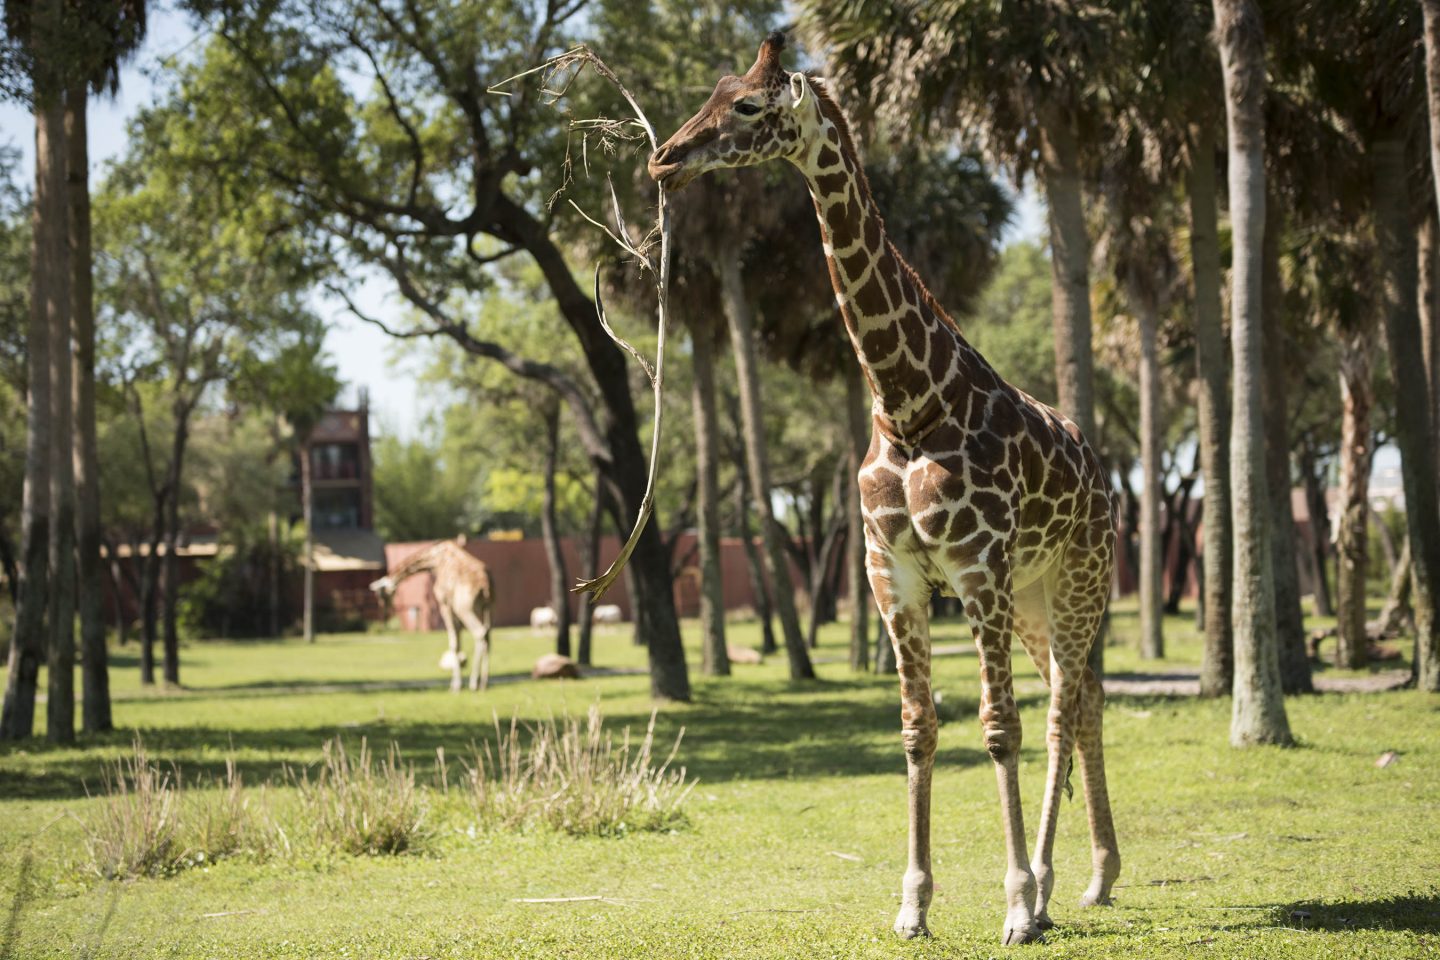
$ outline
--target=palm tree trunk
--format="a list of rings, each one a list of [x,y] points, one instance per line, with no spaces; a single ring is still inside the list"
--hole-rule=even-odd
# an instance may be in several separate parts
[[[848,524],[846,548],[846,571],[851,610],[849,658],[851,670],[864,673],[869,667],[869,642],[868,615],[870,603],[870,591],[865,567],[866,551],[863,516],[859,490],[858,475],[870,441],[870,419],[868,415],[868,391],[859,376],[852,372],[845,374],[847,424],[852,441],[849,462],[849,482],[846,488],[846,504]]]
[[[95,399],[95,327],[93,299],[90,202],[88,184],[87,87],[82,83],[69,88],[66,105],[67,174],[69,199],[74,346],[73,381],[74,448],[73,454],[76,494],[77,595],[80,623],[80,646],[82,662],[82,724],[86,733],[103,732],[113,728],[109,691],[104,614],[102,603],[104,576],[100,552],[101,530]]]
[[[1433,208],[1422,221],[1418,237],[1418,256],[1419,284],[1417,295],[1419,310],[1422,346],[1431,397],[1431,421],[1437,450],[1440,450],[1440,222]]]
[[[1274,560],[1267,514],[1265,444],[1262,410],[1263,328],[1262,294],[1266,188],[1264,138],[1265,56],[1260,14],[1254,0],[1213,0],[1226,99],[1233,254],[1232,279],[1232,345],[1234,368],[1231,435],[1234,556],[1233,627],[1235,650],[1231,744],[1291,743],[1280,683],[1271,564]]]
[[[1161,521],[1161,446],[1160,375],[1157,342],[1158,314],[1153,298],[1136,283],[1130,283],[1128,299],[1138,321],[1140,341],[1139,378],[1142,479],[1140,518],[1140,562],[1139,566],[1140,622],[1140,655],[1144,660],[1164,657],[1162,579],[1163,551]]]
[[[1339,476],[1340,515],[1337,533],[1337,665],[1354,669],[1362,668],[1367,662],[1366,631],[1366,589],[1369,537],[1368,529],[1369,515],[1368,489],[1373,455],[1371,347],[1373,331],[1365,324],[1358,328],[1339,331],[1339,360],[1342,413]]]
[[[36,137],[36,193],[32,211],[32,253],[31,308],[26,350],[28,386],[26,460],[22,502],[21,565],[17,591],[16,618],[10,645],[5,696],[0,713],[0,738],[14,740],[32,737],[40,663],[47,650],[46,619],[49,600],[49,549],[51,518],[51,439],[50,334],[52,315],[60,311],[65,283],[59,269],[63,263],[64,221],[50,219],[63,194],[63,109],[58,94],[47,98],[43,89],[37,89],[35,115]],[[57,2],[39,4],[35,17],[59,17]]]
[[[1436,299],[1440,294],[1440,284],[1434,278],[1440,253],[1435,216],[1433,211],[1426,221],[1430,249],[1426,264],[1431,276],[1429,288],[1431,294],[1421,311],[1424,352],[1431,392],[1431,417],[1436,436],[1435,443],[1440,447],[1440,315],[1440,305]],[[1431,170],[1435,189],[1434,201],[1440,208],[1440,0],[1422,0],[1429,120]]]
[[[1040,166],[1049,212],[1052,276],[1052,314],[1058,397],[1061,411],[1078,425],[1087,442],[1098,442],[1094,419],[1092,329],[1089,283],[1089,239],[1083,211],[1083,188],[1073,115],[1053,104],[1040,111]],[[1103,643],[1097,641],[1090,650],[1089,664],[1097,676],[1103,675]]]
[[[49,149],[54,152],[46,160],[53,189],[37,197],[37,204],[45,204],[46,229],[57,234],[49,242],[56,255],[46,268],[54,270],[53,308],[50,312],[49,376],[51,428],[49,448],[51,521],[49,532],[50,593],[48,598],[49,644],[47,663],[47,740],[53,743],[72,743],[75,738],[75,701],[74,682],[75,652],[75,498],[73,448],[71,277],[69,235],[70,214],[67,185],[67,156],[64,137],[64,111],[62,105]]]
[[[1330,536],[1328,505],[1326,498],[1324,470],[1319,464],[1311,443],[1307,440],[1303,449],[1300,466],[1304,483],[1307,509],[1309,515],[1312,535],[1311,563],[1314,585],[1314,614],[1318,617],[1334,617],[1328,575],[1328,560]]]
[[[1398,135],[1372,142],[1377,261],[1381,275],[1386,337],[1397,398],[1427,398],[1429,387],[1423,352],[1413,349],[1420,336],[1416,296],[1414,233],[1411,227],[1404,141]],[[1440,551],[1440,486],[1437,482],[1435,441],[1428,403],[1400,402],[1396,404],[1396,440],[1400,450],[1412,562],[1412,587],[1416,632],[1415,670],[1417,685],[1425,691],[1440,691]]]
[[[728,321],[736,367],[752,498],[759,517],[768,579],[773,588],[771,597],[780,619],[792,679],[807,679],[815,676],[798,617],[788,563],[771,502],[771,490],[758,365],[750,306],[745,295],[737,251],[732,249],[720,255],[718,266],[725,312]]]
[[[556,484],[555,479],[558,457],[560,407],[557,401],[545,414],[545,459],[543,479],[543,497],[541,517],[542,533],[550,573],[551,605],[556,615],[556,653],[566,657],[571,655],[570,638],[571,618],[570,614],[569,579],[566,569],[556,521]]]
[[[1278,203],[1266,205],[1277,214],[1267,217],[1263,253],[1264,376],[1262,390],[1267,455],[1266,468],[1270,515],[1273,521],[1271,542],[1276,611],[1276,625],[1282,691],[1287,694],[1314,693],[1307,650],[1299,585],[1299,569],[1293,511],[1287,381],[1288,369],[1282,303],[1283,289],[1279,257],[1279,242],[1283,227]]]
[[[723,590],[720,555],[718,452],[719,436],[714,367],[714,347],[711,332],[697,323],[691,333],[693,370],[692,405],[696,451],[698,540],[700,577],[702,672],[710,676],[729,676],[730,666],[726,645]]]
[[[1195,324],[1198,388],[1197,408],[1201,467],[1205,481],[1203,579],[1203,621],[1205,641],[1200,680],[1201,696],[1218,697],[1229,693],[1233,683],[1233,639],[1231,627],[1232,553],[1228,433],[1227,360],[1222,322],[1220,266],[1216,198],[1214,134],[1207,126],[1198,129],[1194,154],[1187,181],[1191,228],[1191,246],[1195,292]]]

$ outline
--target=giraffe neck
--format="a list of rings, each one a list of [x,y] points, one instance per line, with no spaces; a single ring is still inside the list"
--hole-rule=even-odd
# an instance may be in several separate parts
[[[412,576],[435,568],[438,564],[441,551],[446,547],[443,541],[429,547],[423,548],[409,557],[388,575],[392,582],[397,585]]]
[[[815,204],[830,276],[843,322],[872,391],[876,425],[894,441],[908,445],[918,441],[955,405],[955,390],[970,387],[985,367],[889,240],[840,109],[826,96],[818,96],[819,133],[797,164],[806,177]]]

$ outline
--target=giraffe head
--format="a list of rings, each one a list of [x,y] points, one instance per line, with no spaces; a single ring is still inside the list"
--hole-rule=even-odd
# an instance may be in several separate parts
[[[392,577],[386,576],[369,583],[369,589],[384,598],[394,593],[395,585]]]
[[[650,157],[648,173],[673,191],[681,188],[700,175],[713,169],[754,165],[781,158],[796,159],[817,122],[809,81],[803,73],[786,71],[779,62],[785,36],[777,31],[764,40],[754,64],[743,77],[724,76],[702,108]]]

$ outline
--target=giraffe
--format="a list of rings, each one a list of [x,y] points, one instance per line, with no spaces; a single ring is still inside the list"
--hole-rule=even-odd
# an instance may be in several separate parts
[[[846,120],[823,80],[781,67],[782,33],[767,38],[746,75],[723,77],[704,106],[650,157],[649,173],[667,189],[679,189],[706,171],[786,159],[804,174],[817,210],[823,247],[841,318],[872,392],[872,438],[858,477],[863,505],[867,576],[896,655],[902,699],[902,737],[908,772],[908,859],[895,931],[907,939],[928,934],[927,915],[933,888],[930,852],[931,783],[938,727],[930,683],[929,599],[935,587],[961,599],[979,655],[980,724],[997,780],[1007,855],[1005,945],[1037,941],[1053,924],[1047,911],[1053,887],[1053,848],[1061,790],[1067,781],[1072,750],[1078,752],[1092,838],[1092,877],[1080,905],[1107,904],[1120,864],[1104,771],[1101,722],[1104,691],[1086,662],[1107,602],[1115,535],[1107,476],[1074,423],[1004,381],[968,342],[888,239]],[[1049,687],[1048,766],[1034,860],[1027,855],[1017,773],[1021,731],[1011,674],[1011,635],[1017,635]]]
[[[456,618],[475,638],[475,657],[471,666],[470,689],[483,691],[488,685],[489,636],[493,618],[493,588],[487,566],[465,549],[465,537],[462,533],[458,538],[441,540],[412,554],[384,577],[371,583],[368,588],[384,596],[392,595],[399,583],[418,573],[431,571],[435,580],[432,588],[449,640],[448,655],[442,663],[448,662],[452,670],[451,691],[461,690],[463,658]]]

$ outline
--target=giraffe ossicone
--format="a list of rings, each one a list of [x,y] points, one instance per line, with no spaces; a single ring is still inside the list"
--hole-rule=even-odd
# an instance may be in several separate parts
[[[452,671],[451,691],[461,690],[464,658],[460,643],[457,619],[474,637],[475,655],[471,664],[470,689],[483,691],[488,685],[489,665],[489,638],[493,622],[494,601],[492,580],[485,564],[465,549],[466,537],[462,534],[456,538],[441,540],[408,556],[386,575],[369,584],[369,589],[382,595],[391,595],[400,583],[412,576],[425,572],[433,573],[433,592],[448,636],[448,648],[441,661],[442,668]]]
[[[1060,798],[1073,750],[1078,752],[1092,838],[1092,876],[1081,905],[1106,904],[1120,864],[1104,771],[1101,723],[1104,691],[1086,663],[1108,600],[1115,538],[1109,483],[1098,459],[1073,422],[1004,381],[967,341],[887,238],[845,117],[822,80],[782,68],[783,35],[771,34],[746,75],[722,77],[709,99],[649,160],[650,175],[675,190],[707,171],[784,159],[802,171],[812,194],[838,309],[874,398],[872,440],[858,477],[865,520],[867,576],[896,653],[902,700],[902,739],[908,767],[909,850],[896,931],[907,938],[925,934],[933,886],[930,852],[930,800],[937,725],[930,680],[929,598],[936,587],[961,599],[979,652],[981,726],[998,782],[1007,857],[1005,944],[1032,942],[1050,925],[1053,847]],[[1033,862],[1027,854],[1017,774],[1021,732],[1011,673],[1011,635],[1017,635],[1050,688],[1047,777]]]

